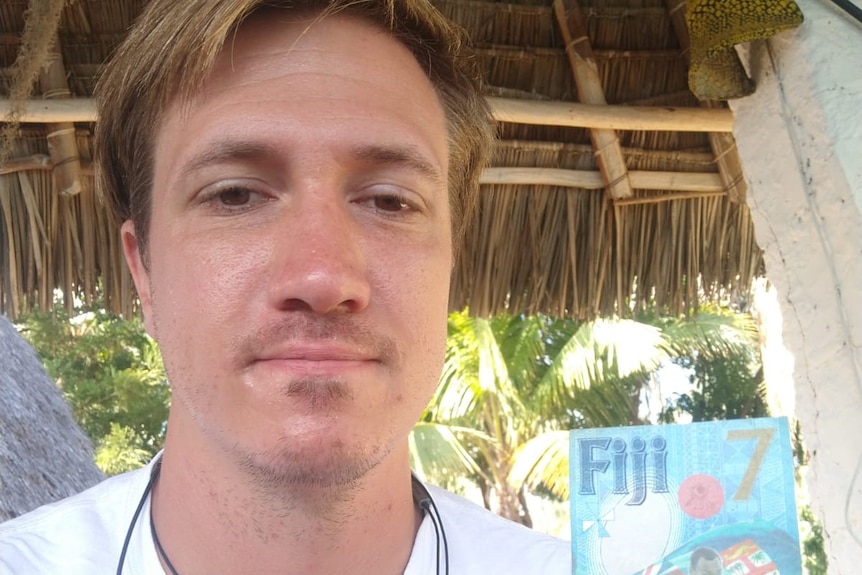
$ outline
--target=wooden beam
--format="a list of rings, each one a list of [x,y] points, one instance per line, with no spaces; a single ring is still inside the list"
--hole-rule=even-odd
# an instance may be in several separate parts
[[[473,52],[482,56],[502,58],[509,60],[531,60],[537,57],[561,57],[565,55],[565,50],[557,47],[519,47],[503,44],[483,44],[482,46],[473,48]],[[653,50],[631,50],[593,49],[593,55],[596,60],[629,59],[652,60],[678,60],[681,56],[679,49]]]
[[[656,131],[719,132],[732,132],[734,114],[728,109],[707,109],[683,107],[603,106],[554,101],[537,101],[492,97],[488,97],[494,119],[498,121],[527,124],[572,127]],[[70,99],[53,101],[31,100],[21,108],[19,119],[20,123],[40,123],[66,121],[75,122],[97,122],[97,111],[95,99]],[[11,113],[11,103],[7,100],[0,100],[0,121]]]
[[[670,172],[638,171],[630,171],[632,186],[637,189],[664,191],[686,191],[694,193],[713,193],[726,191],[720,176],[714,173]]]
[[[596,190],[604,189],[605,185],[601,174],[597,171],[548,168],[492,167],[484,170],[480,178],[480,183],[490,185],[544,185]],[[633,189],[663,191],[676,191],[698,193],[718,193],[726,191],[721,178],[717,173],[668,172],[640,171],[634,170],[628,172]]]
[[[728,109],[707,109],[697,108],[594,105],[554,101],[533,101],[488,97],[494,120],[523,124],[591,128],[605,128],[617,130],[706,132],[731,132],[733,127],[733,113]]]
[[[96,100],[87,98],[72,98],[74,99],[50,100],[31,100],[20,107],[18,119],[19,123],[46,123],[69,122],[95,122],[97,118]],[[12,112],[12,103],[7,100],[0,100],[0,120],[5,121]]]
[[[497,150],[503,152],[514,149],[529,151],[558,152],[564,151],[576,154],[586,154],[592,152],[592,146],[588,144],[581,144],[545,141],[539,141],[515,139],[498,139],[496,143]],[[622,147],[623,155],[650,158],[656,161],[679,161],[685,163],[702,165],[706,166],[714,164],[714,157],[711,151],[700,152],[668,150],[651,150],[640,148]],[[689,171],[700,171],[698,170],[685,170]]]
[[[0,175],[5,175],[22,171],[29,171],[48,170],[52,169],[50,156],[43,154],[36,154],[31,156],[23,158],[16,158],[8,160],[0,166]]]
[[[709,140],[719,172],[732,201],[737,202],[744,202],[747,193],[747,189],[740,157],[732,133],[709,133]],[[685,18],[686,5],[685,0],[665,0],[674,30],[687,62],[690,62],[690,38]],[[721,103],[709,101],[701,101],[700,106],[705,109],[722,109]]]
[[[581,103],[596,105],[606,105],[607,103],[590,43],[577,0],[554,0],[555,16],[563,37],[566,51]],[[628,177],[628,172],[617,135],[615,130],[607,128],[590,128],[590,134],[596,160],[608,193],[613,198],[624,198],[633,196],[632,187]]]
[[[57,192],[64,195],[77,195],[82,187],[80,155],[77,143],[74,124],[68,120],[49,124],[46,137],[49,151],[54,169],[54,178]],[[59,48],[59,40],[56,33],[39,75],[39,82],[43,99],[47,100],[71,98],[62,57]]]
[[[599,190],[604,188],[604,182],[600,172],[587,170],[576,170],[549,168],[501,167],[490,167],[484,169],[480,177],[480,184],[525,185],[545,185],[586,189],[593,190]]]
[[[668,201],[692,199],[704,199],[728,196],[726,192],[722,192],[700,193],[679,193],[663,194],[647,197],[627,198],[614,201],[614,207],[660,203]]]

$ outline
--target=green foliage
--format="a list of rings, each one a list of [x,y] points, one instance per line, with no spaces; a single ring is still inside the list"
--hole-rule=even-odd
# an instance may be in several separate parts
[[[680,335],[681,327],[679,323],[668,332],[676,334],[675,345],[676,352],[673,362],[689,371],[692,390],[679,396],[668,404],[660,415],[660,422],[676,422],[683,413],[689,414],[694,422],[768,416],[756,329],[750,316],[717,309],[709,312],[709,321],[703,322],[703,314],[689,325],[699,330],[706,324],[711,325],[721,337],[705,335],[699,338]]]
[[[679,397],[676,402],[669,405],[660,418],[664,421],[673,421],[683,412],[689,413],[694,421],[727,420],[754,417],[763,417],[769,415],[765,400],[765,391],[760,370],[754,371],[755,365],[751,357],[739,354],[721,358],[709,358],[699,355],[677,358],[675,363],[691,370],[692,374],[689,378],[693,386],[692,391]]]
[[[94,442],[97,453],[97,464],[108,474],[129,470],[145,462],[163,446],[170,395],[160,355],[155,342],[148,337],[139,320],[126,320],[108,313],[97,305],[78,308],[71,319],[60,307],[49,313],[34,313],[20,322],[20,330],[40,356],[50,376],[56,380],[70,404],[77,423]]]
[[[803,541],[804,566],[809,575],[827,575],[828,562],[824,547],[824,540],[822,531],[822,527],[816,519],[810,507],[806,506],[800,509],[799,517],[800,521],[800,530]]]
[[[115,475],[136,469],[146,464],[153,455],[141,445],[141,437],[133,430],[115,423],[111,427],[109,434],[101,438],[95,454],[95,462],[102,471],[108,475]]]

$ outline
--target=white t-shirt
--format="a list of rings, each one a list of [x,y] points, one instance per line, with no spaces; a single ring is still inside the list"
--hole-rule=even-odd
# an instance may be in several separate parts
[[[76,496],[41,508],[0,525],[0,574],[5,575],[33,575],[42,574],[87,575],[116,573],[123,544],[133,516],[149,481],[151,466],[111,478]],[[571,575],[571,551],[569,543],[534,531],[504,519],[460,497],[428,484],[428,489],[438,510],[448,545],[449,569],[450,574],[505,575],[539,574]],[[126,575],[165,575],[156,553],[149,526],[149,499],[146,500],[133,530],[122,571]],[[433,524],[427,512],[418,531],[404,575],[435,575],[437,571],[437,536]],[[445,573],[445,559],[441,551],[441,573]]]

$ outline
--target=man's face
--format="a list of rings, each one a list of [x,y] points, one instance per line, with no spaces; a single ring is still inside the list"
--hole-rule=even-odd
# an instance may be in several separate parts
[[[430,82],[407,49],[383,31],[354,17],[328,17],[319,22],[289,22],[279,13],[251,18],[228,43],[203,91],[188,104],[168,107],[155,139],[153,203],[146,264],[138,251],[133,222],[123,224],[124,246],[142,302],[147,330],[159,341],[174,394],[168,444],[180,442],[228,454],[266,476],[310,483],[348,482],[393,455],[406,463],[406,436],[429,399],[439,376],[444,351],[452,245],[447,184],[447,137],[444,113]]]

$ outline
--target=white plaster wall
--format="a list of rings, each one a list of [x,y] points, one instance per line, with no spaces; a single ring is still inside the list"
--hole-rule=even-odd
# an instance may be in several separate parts
[[[762,43],[754,43],[741,51],[758,86],[756,94],[732,103],[736,119],[734,131],[749,186],[748,201],[754,220],[758,243],[764,248],[768,277],[777,289],[782,314],[784,343],[793,355],[793,377],[796,389],[796,410],[811,458],[807,479],[814,509],[824,526],[830,574],[849,575],[862,572],[862,379],[862,26],[824,0],[796,0],[806,16],[802,27]]]

